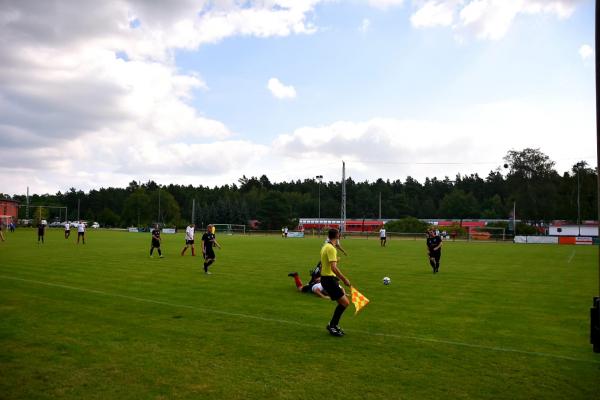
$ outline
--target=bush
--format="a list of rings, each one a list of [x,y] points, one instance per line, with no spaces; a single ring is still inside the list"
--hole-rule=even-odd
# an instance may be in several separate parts
[[[487,227],[502,228],[503,228],[507,231],[509,230],[510,226],[509,222],[503,221],[498,221],[496,222],[490,222],[486,224]]]
[[[428,224],[416,218],[412,217],[406,217],[401,219],[387,222],[385,225],[385,229],[390,232],[407,233],[421,233],[426,231]]]
[[[519,235],[535,235],[539,234],[538,230],[533,226],[525,223],[519,222],[516,227],[516,234]]]
[[[458,223],[453,223],[452,225],[443,227],[438,227],[436,228],[440,230],[443,231],[445,230],[450,236],[460,237],[461,236],[466,236],[467,234],[467,229],[463,227]],[[455,233],[455,235],[452,234]]]

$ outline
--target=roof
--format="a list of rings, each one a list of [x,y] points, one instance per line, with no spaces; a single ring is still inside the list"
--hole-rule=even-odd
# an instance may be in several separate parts
[[[552,222],[550,225],[551,227],[570,226],[580,226],[576,223],[570,222],[567,221],[557,220]],[[581,226],[598,226],[598,221],[591,221],[587,220],[585,221],[581,221],[580,227]]]
[[[460,225],[464,227],[482,227],[486,225],[486,221],[462,221],[462,223],[459,221],[451,220],[453,221],[447,220],[449,221],[438,221],[437,227],[438,226],[445,226]]]

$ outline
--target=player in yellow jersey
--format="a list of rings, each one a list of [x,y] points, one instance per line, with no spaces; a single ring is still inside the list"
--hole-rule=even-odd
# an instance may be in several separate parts
[[[346,295],[344,290],[339,284],[340,279],[346,286],[350,287],[351,283],[342,273],[338,266],[338,259],[336,245],[339,238],[339,231],[336,229],[330,229],[328,232],[328,242],[324,244],[320,252],[321,260],[321,283],[325,291],[329,294],[330,298],[338,303],[331,320],[326,328],[331,335],[340,337],[344,335],[343,330],[338,326],[340,318],[349,304],[349,300]]]

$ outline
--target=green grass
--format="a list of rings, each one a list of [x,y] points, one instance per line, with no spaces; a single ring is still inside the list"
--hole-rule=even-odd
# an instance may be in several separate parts
[[[321,393],[332,393],[332,399],[487,399],[598,399],[600,355],[593,353],[589,341],[589,310],[593,295],[597,295],[598,249],[590,246],[521,245],[494,243],[445,242],[440,273],[434,277],[426,260],[424,241],[391,241],[382,249],[376,240],[348,239],[343,244],[350,255],[339,264],[348,277],[372,302],[356,316],[350,308],[340,321],[347,334],[342,338],[330,337],[324,329],[335,307],[332,302],[296,292],[288,272],[297,270],[306,281],[308,270],[317,262],[321,238],[290,239],[217,235],[221,245],[211,277],[202,273],[202,257],[180,256],[184,235],[164,235],[164,259],[148,258],[150,235],[90,230],[86,246],[62,239],[62,230],[49,230],[45,245],[36,245],[36,231],[21,229],[0,244],[0,399],[304,399],[326,397]],[[393,278],[390,287],[380,283],[383,275]]]

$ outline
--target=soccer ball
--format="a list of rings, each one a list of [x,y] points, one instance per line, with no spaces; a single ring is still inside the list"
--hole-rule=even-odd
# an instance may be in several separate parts
[[[383,280],[383,284],[386,285],[390,285],[391,283],[391,279],[388,277],[384,277]]]

